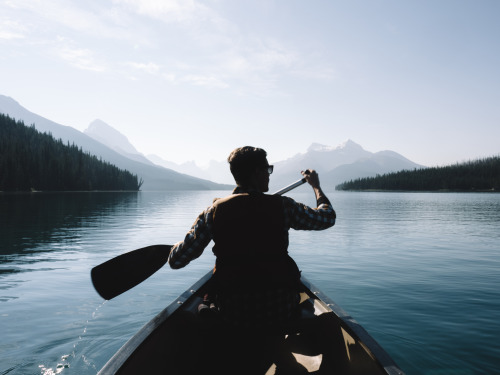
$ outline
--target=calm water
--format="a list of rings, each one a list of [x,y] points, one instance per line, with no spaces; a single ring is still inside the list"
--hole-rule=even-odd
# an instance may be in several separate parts
[[[291,232],[290,252],[308,278],[354,317],[384,347],[407,374],[500,374],[500,194],[356,193],[333,192],[329,195],[338,213],[338,224],[325,232]],[[124,252],[152,244],[171,244],[181,239],[198,213],[214,198],[228,192],[188,192],[160,193],[144,192],[140,193],[89,193],[0,195],[0,374],[95,374],[124,342],[171,301],[210,269],[214,260],[210,249],[186,269],[174,271],[166,266],[142,284],[111,301],[103,302],[91,285],[89,274],[92,267]],[[288,194],[298,200],[313,205],[312,192],[304,186]]]

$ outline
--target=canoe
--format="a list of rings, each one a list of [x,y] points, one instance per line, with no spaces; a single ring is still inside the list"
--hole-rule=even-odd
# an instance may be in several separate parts
[[[266,332],[225,330],[223,323],[216,316],[200,314],[198,310],[211,280],[212,272],[208,273],[181,295],[148,323],[126,343],[99,371],[98,375],[161,374],[267,374],[364,374],[404,375],[404,373],[382,347],[353,318],[302,276],[303,291],[301,295],[300,314],[292,323],[287,335]]]

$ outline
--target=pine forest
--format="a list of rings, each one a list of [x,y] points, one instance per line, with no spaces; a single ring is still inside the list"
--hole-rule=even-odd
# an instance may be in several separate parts
[[[38,132],[33,125],[27,127],[22,121],[18,121],[0,113],[0,191],[90,191],[101,190],[110,191],[117,190],[138,191],[142,185],[137,176],[127,171],[123,170],[88,153],[84,152],[77,145],[64,144],[62,140],[56,140],[49,134]]]
[[[478,191],[485,192],[498,192],[500,188],[500,156],[494,156],[483,159],[441,167],[436,167],[402,171],[381,175],[374,177],[362,178],[343,183],[336,187],[337,190],[350,190],[365,191],[369,190],[382,191],[447,191],[470,192]]]

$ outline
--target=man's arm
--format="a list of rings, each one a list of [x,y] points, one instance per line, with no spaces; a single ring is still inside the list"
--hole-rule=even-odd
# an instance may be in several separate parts
[[[317,206],[318,207],[322,204],[327,204],[331,206],[331,204],[329,200],[324,193],[320,186],[319,177],[316,171],[307,169],[309,170],[303,171],[301,171],[302,175],[304,176],[306,180],[312,187],[316,196]]]
[[[171,268],[176,269],[182,268],[201,255],[206,247],[212,239],[211,222],[211,213],[210,208],[200,214],[186,235],[184,240],[177,243],[172,247],[168,261]]]
[[[317,208],[312,208],[304,204],[296,202],[296,201],[288,197],[283,197],[284,204],[286,225],[290,228],[298,230],[321,230],[329,228],[335,224],[336,218],[336,214],[330,202],[322,190],[319,183],[319,178],[316,172],[312,170],[301,171],[307,182],[312,186],[316,196],[317,204]]]

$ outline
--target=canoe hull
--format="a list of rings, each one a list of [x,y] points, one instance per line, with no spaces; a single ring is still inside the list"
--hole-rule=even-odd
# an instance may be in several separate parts
[[[198,308],[211,277],[209,272],[148,323],[117,352],[100,371],[98,375],[161,374],[199,374],[203,372],[223,374],[302,374],[306,373],[355,375],[360,374],[404,375],[403,372],[373,338],[351,317],[305,278],[301,279],[305,290],[301,295],[300,316],[287,336],[257,332],[247,332],[228,330],[216,319],[199,317]]]

